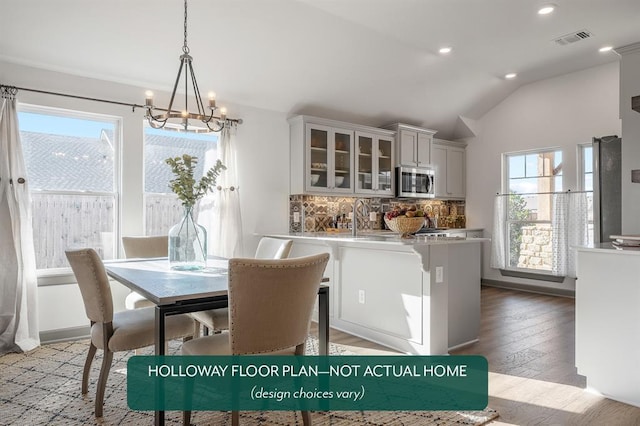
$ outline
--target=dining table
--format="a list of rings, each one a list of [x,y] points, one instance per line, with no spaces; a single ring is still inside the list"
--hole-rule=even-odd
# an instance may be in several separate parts
[[[228,307],[228,259],[216,257],[209,257],[205,269],[189,271],[181,271],[171,269],[167,258],[148,258],[105,261],[105,268],[108,275],[130,289],[140,294],[155,304],[155,355],[165,355],[165,320],[167,316],[212,309]],[[328,355],[329,339],[329,287],[326,283],[329,278],[323,278],[318,290],[318,327],[319,355]],[[155,425],[164,425],[164,411],[155,411]]]

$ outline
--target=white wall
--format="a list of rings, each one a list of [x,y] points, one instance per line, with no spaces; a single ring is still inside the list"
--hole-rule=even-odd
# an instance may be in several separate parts
[[[263,231],[283,232],[288,230],[289,156],[289,133],[286,114],[278,112],[231,104],[223,99],[217,102],[221,105],[226,105],[230,116],[244,119],[237,132],[241,203],[245,239],[245,255],[253,254],[257,241],[250,234]],[[143,159],[143,109],[138,109],[134,112],[128,107],[21,91],[18,95],[19,102],[105,114],[122,117],[123,129],[122,156],[122,178],[125,188],[121,201],[122,214],[121,235],[143,235]],[[8,63],[0,62],[0,83],[9,85],[140,104],[144,103],[145,88],[131,86],[42,70]],[[156,93],[157,104],[162,104],[169,94]]]
[[[239,185],[244,236],[244,255],[250,256],[254,253],[258,239],[253,233],[288,233],[289,155],[289,130],[286,114],[233,104],[222,99],[217,102],[228,107],[230,117],[244,119],[237,132]],[[140,235],[144,234],[143,219],[143,109],[133,110],[129,107],[21,91],[17,94],[19,102],[116,116],[122,118],[123,139],[121,146],[122,185],[124,189],[120,200],[121,216],[121,235]],[[22,87],[139,104],[143,104],[145,88],[131,86],[43,70],[0,61],[0,83]],[[86,325],[80,294],[62,285],[48,287],[43,293],[47,307],[40,310],[40,322],[42,330]],[[168,93],[156,93],[157,104],[162,105],[168,98]]]
[[[640,113],[631,110],[631,97],[640,95],[640,43],[615,50],[622,54],[620,74],[620,116],[622,120],[622,136],[623,140],[622,147],[623,156],[622,161],[622,231],[626,234],[640,234],[640,184],[631,182],[631,170],[640,169]]]
[[[619,64],[615,62],[596,67],[529,84],[518,89],[479,120],[480,135],[467,141],[467,199],[466,204],[467,224],[468,228],[485,228],[485,235],[491,236],[493,224],[493,204],[496,193],[501,192],[501,153],[543,148],[560,148],[563,152],[563,178],[564,190],[577,190],[577,144],[590,143],[593,136],[621,134],[621,125],[618,115],[619,83]],[[559,284],[542,281],[502,277],[498,271],[489,267],[490,251],[486,249],[483,261],[483,278],[511,282],[564,289],[574,289],[574,280],[566,279],[564,283]]]

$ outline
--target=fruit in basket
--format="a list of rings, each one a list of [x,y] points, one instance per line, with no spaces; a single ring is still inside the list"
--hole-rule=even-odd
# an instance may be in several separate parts
[[[424,211],[420,210],[415,206],[404,207],[396,206],[393,209],[385,214],[385,222],[390,229],[401,234],[403,238],[411,238],[411,234],[415,233],[423,227],[424,223]]]
[[[409,218],[418,217],[424,217],[425,215],[424,210],[418,209],[416,205],[406,206],[400,206],[396,205],[393,209],[385,213],[385,218],[392,219],[398,217],[411,217]]]

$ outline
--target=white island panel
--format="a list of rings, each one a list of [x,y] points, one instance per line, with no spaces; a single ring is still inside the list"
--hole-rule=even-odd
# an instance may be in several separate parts
[[[428,238],[402,239],[392,234],[378,235],[372,234],[355,237],[343,234],[308,233],[287,235],[283,234],[269,236],[294,239],[291,257],[321,252],[331,252],[331,259],[325,274],[331,278],[331,326],[338,329],[407,353],[425,355],[447,354],[449,349],[477,341],[479,335],[480,313],[480,274],[481,238]]]
[[[588,248],[578,249],[578,278],[576,282],[576,364],[578,373],[587,377],[587,387],[612,399],[640,407],[640,251],[621,251],[604,245],[599,248]]]
[[[340,319],[418,343],[422,345],[422,319],[423,275],[419,259],[414,253],[358,247],[341,247],[339,268],[341,281]]]

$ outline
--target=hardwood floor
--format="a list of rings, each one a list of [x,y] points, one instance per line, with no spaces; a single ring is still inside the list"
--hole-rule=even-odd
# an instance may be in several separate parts
[[[491,425],[598,425],[615,426],[640,425],[640,408],[613,401],[585,391],[585,377],[577,375],[574,363],[574,299],[542,295],[488,287],[483,287],[481,292],[482,302],[481,328],[479,342],[456,350],[451,354],[479,354],[485,356],[489,363],[489,406],[500,412],[500,418]],[[393,350],[351,335],[332,329],[330,337],[331,342],[339,344],[358,354],[396,354]]]

